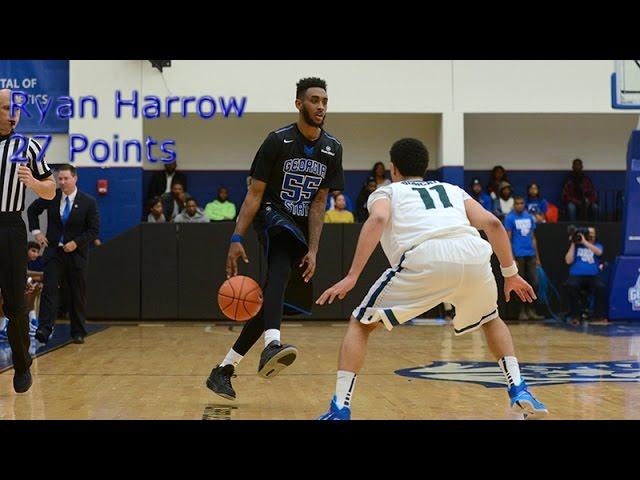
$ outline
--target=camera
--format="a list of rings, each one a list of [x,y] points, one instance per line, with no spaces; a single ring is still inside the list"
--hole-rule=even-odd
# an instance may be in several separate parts
[[[567,230],[567,232],[571,237],[571,242],[578,244],[582,241],[583,237],[586,238],[589,236],[589,231],[588,227],[577,227],[574,225],[570,225]]]

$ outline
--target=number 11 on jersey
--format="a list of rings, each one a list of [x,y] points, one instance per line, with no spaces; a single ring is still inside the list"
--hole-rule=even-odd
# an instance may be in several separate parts
[[[426,209],[432,209],[437,208],[428,190],[435,190],[437,193],[442,204],[444,208],[448,208],[453,206],[450,201],[443,185],[436,185],[429,188],[419,188],[413,187],[412,190],[417,191],[420,195],[424,204]]]

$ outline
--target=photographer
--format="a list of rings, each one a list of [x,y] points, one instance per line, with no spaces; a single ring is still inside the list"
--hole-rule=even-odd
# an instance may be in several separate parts
[[[569,278],[565,284],[569,299],[570,307],[571,325],[578,325],[580,314],[580,293],[584,290],[588,290],[591,299],[595,294],[595,316],[597,320],[608,321],[604,312],[605,305],[606,287],[604,283],[599,277],[603,248],[602,244],[596,242],[596,229],[591,226],[587,229],[570,226],[569,231],[570,246],[564,260],[569,266]]]

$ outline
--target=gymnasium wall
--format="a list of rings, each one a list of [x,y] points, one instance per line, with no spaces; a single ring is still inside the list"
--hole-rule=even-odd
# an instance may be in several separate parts
[[[637,122],[637,113],[620,113],[610,108],[609,78],[614,61],[191,61],[176,60],[162,74],[144,60],[110,61],[76,60],[70,62],[70,95],[75,98],[85,94],[97,97],[101,108],[98,118],[71,119],[70,133],[81,133],[91,138],[144,140],[147,135],[176,139],[180,169],[186,171],[192,192],[202,203],[212,198],[219,183],[231,186],[233,199],[240,203],[244,190],[244,177],[256,149],[268,131],[295,119],[294,84],[302,76],[317,75],[327,79],[330,99],[327,129],[344,141],[347,193],[354,200],[370,166],[378,160],[386,161],[389,145],[398,137],[411,135],[423,139],[432,153],[431,177],[466,185],[473,174],[482,174],[497,162],[506,166],[520,191],[533,175],[542,183],[549,198],[553,200],[574,156],[584,158],[586,168],[597,174],[597,183],[608,187],[619,185],[628,134]],[[75,163],[80,169],[80,187],[95,196],[97,179],[109,180],[109,194],[98,198],[103,224],[102,239],[106,241],[140,221],[150,171],[161,167],[144,161],[94,163],[86,154],[78,154]],[[163,98],[170,95],[248,98],[244,116],[203,120],[194,115],[149,121],[126,114],[116,119],[114,108],[114,90],[121,90],[126,96],[136,89],[142,97],[153,93]],[[52,164],[68,161],[68,142],[65,136],[55,136],[48,158]]]
[[[555,171],[570,171],[573,158],[582,158],[586,170],[624,170],[626,163],[626,151],[630,133],[637,125],[637,115],[619,114],[465,114],[465,169],[475,170],[490,169],[498,163],[510,170]]]
[[[185,119],[181,117],[168,119],[144,120],[143,134],[159,139],[171,138],[176,140],[177,159],[180,170],[248,170],[257,150],[269,132],[296,121],[298,116],[294,113],[250,113],[239,119],[218,117],[206,121],[194,114]],[[325,129],[343,143],[343,165],[347,170],[368,170],[377,161],[388,162],[388,151],[393,142],[400,138],[410,136],[418,138],[424,142],[434,159],[438,157],[440,116],[433,114],[334,113],[330,111],[327,115]],[[147,163],[144,170],[162,170],[161,164],[152,165]]]

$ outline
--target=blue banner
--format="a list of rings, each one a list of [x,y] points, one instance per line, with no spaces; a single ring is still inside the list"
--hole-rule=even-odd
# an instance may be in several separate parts
[[[6,60],[0,62],[0,89],[8,88],[14,91],[22,91],[28,96],[27,109],[31,115],[31,119],[21,111],[21,118],[15,130],[19,133],[68,133],[68,119],[59,119],[55,113],[55,109],[57,105],[56,98],[69,95],[69,60]],[[38,102],[43,106],[51,102],[51,111],[44,117],[44,121],[40,124],[40,117],[36,102]]]
[[[623,221],[623,247],[622,255],[617,257],[614,267],[611,284],[609,318],[614,319],[628,319],[640,320],[640,130],[634,130],[628,143],[625,199]]]
[[[619,256],[616,260],[613,271],[611,288],[609,300],[609,318],[616,320],[622,319],[627,320],[640,320],[640,257],[632,256]]]
[[[624,215],[624,223],[623,255],[632,256],[640,256],[640,130],[634,130],[631,135],[628,146]]]

